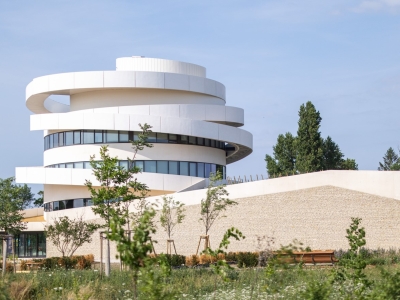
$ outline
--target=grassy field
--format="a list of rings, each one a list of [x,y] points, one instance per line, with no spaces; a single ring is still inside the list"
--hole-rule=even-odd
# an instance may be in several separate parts
[[[345,280],[341,282],[333,282],[333,278],[337,272],[338,268],[326,267],[294,267],[272,270],[264,268],[230,269],[225,280],[216,274],[210,269],[202,269],[190,268],[173,270],[170,277],[166,278],[164,284],[165,291],[175,292],[173,299],[330,299],[399,299],[400,295],[400,265],[368,266],[365,271],[369,284],[364,284],[351,280]],[[110,277],[101,279],[98,270],[68,270],[60,269],[51,271],[39,271],[35,273],[9,274],[2,280],[1,293],[0,299],[133,299],[131,273],[127,272],[114,271]],[[139,295],[139,299],[150,299],[142,297]],[[384,275],[386,271],[391,276]]]

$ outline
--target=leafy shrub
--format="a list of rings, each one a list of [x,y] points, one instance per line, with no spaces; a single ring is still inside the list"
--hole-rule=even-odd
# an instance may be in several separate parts
[[[21,260],[20,263],[20,268],[22,271],[27,270],[27,261],[25,260]]]
[[[236,262],[237,260],[237,253],[235,252],[228,252],[225,256],[226,261],[231,262]]]
[[[186,261],[186,257],[182,255],[178,255],[172,254],[174,255],[167,254],[169,255],[165,255],[167,259],[167,260],[171,266],[176,267],[178,266],[185,265]]]
[[[14,267],[13,263],[7,262],[6,265],[6,272],[11,273],[14,271]]]
[[[248,267],[254,267],[258,265],[258,253],[246,252],[238,252],[237,255],[237,265],[239,268]]]
[[[91,253],[90,255],[79,256],[65,257],[55,257],[40,259],[34,259],[33,261],[35,262],[42,263],[45,270],[52,270],[61,267],[67,269],[65,270],[73,269],[77,269],[81,270],[86,269],[90,269],[94,261],[94,257]]]

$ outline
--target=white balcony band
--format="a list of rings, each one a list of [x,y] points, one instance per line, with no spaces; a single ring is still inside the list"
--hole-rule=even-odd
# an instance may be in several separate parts
[[[222,106],[225,102],[225,86],[217,81],[201,77],[181,74],[152,72],[118,71],[93,71],[89,72],[80,72],[64,73],[44,76],[36,78],[27,85],[26,92],[26,105],[33,113],[65,112],[69,111],[66,105],[58,105],[49,101],[45,107],[45,100],[51,95],[71,95],[78,93],[93,91],[100,91],[112,89],[154,89],[183,91],[202,94],[214,97],[219,99]]]

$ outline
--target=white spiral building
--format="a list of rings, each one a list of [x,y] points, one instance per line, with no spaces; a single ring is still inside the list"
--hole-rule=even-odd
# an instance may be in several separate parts
[[[219,82],[206,78],[206,68],[197,65],[170,60],[139,57],[125,57],[116,59],[116,71],[93,71],[55,74],[36,78],[26,87],[26,105],[33,114],[30,121],[31,130],[44,130],[44,166],[16,168],[16,180],[21,183],[44,184],[44,199],[46,212],[77,208],[91,205],[90,194],[84,185],[85,179],[89,179],[96,185],[100,184],[93,177],[89,162],[91,155],[99,156],[100,145],[108,144],[111,156],[118,157],[122,166],[128,166],[127,157],[132,158],[133,149],[130,141],[135,140],[140,129],[139,124],[147,123],[152,126],[153,133],[148,140],[155,146],[139,152],[135,160],[136,166],[142,167],[142,173],[138,175],[138,180],[147,184],[150,190],[149,196],[165,194],[192,189],[203,188],[210,173],[219,170],[226,176],[226,165],[242,159],[252,152],[252,135],[248,132],[238,128],[244,124],[244,109],[226,106],[225,87]],[[70,105],[65,105],[50,99],[51,95],[70,95]]]

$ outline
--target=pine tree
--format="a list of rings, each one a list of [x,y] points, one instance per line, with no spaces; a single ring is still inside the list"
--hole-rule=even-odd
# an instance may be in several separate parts
[[[323,146],[324,170],[334,170],[341,169],[342,164],[344,156],[339,147],[331,138],[329,135],[323,142]]]
[[[266,156],[265,160],[267,164],[267,171],[269,176],[272,177],[289,174],[293,174],[296,169],[295,165],[296,161],[296,139],[289,131],[284,135],[280,134],[277,140],[277,144],[273,148],[273,156],[267,155]]]
[[[299,173],[313,172],[323,170],[323,140],[319,131],[321,120],[320,113],[316,110],[314,105],[309,100],[305,105],[301,105],[299,112],[299,116],[297,138],[297,153],[296,166]]]
[[[378,170],[383,171],[395,171],[400,170],[400,157],[397,155],[392,147],[390,147],[385,154],[383,158],[383,163],[379,162],[379,165]]]

